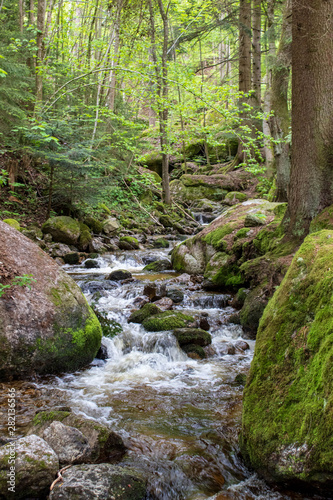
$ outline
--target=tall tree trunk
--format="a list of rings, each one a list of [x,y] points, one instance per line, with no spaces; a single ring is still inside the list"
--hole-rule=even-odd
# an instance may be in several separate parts
[[[289,133],[290,121],[290,112],[288,108],[288,89],[290,76],[291,58],[291,39],[292,35],[291,8],[291,0],[286,0],[283,22],[279,46],[275,63],[272,70],[271,99],[271,107],[274,112],[274,116],[270,120],[271,134],[274,140],[283,141],[275,144],[274,149],[276,172],[276,180],[277,186],[276,201],[284,202],[288,200],[288,192],[290,177],[290,142],[286,139]]]
[[[29,24],[32,25],[35,23],[34,3],[34,0],[30,0],[29,5]]]
[[[24,18],[24,13],[23,0],[19,0],[19,25],[20,33],[22,36],[23,32]]]
[[[251,0],[240,0],[239,7],[239,91],[247,94],[251,89]],[[240,141],[237,154],[238,161],[242,162],[245,161],[245,153],[243,150],[243,143]],[[247,102],[247,97],[240,98],[240,109],[242,109],[242,103]],[[241,115],[243,114],[241,110]]]
[[[261,0],[253,0],[252,26],[253,30],[252,38],[253,50],[252,76],[253,84],[254,96],[256,107],[261,108]]]
[[[299,0],[293,2],[292,13],[292,34],[293,38],[292,51],[292,158],[288,212],[290,218],[289,227],[289,234],[301,238],[305,236],[308,231],[311,220],[323,209],[333,203],[333,80],[332,76],[333,60],[333,0]]]
[[[45,22],[46,0],[38,0],[37,17],[37,56],[36,79],[36,106],[42,102],[43,96],[43,79],[41,67],[43,63],[43,45]]]
[[[108,106],[111,111],[114,111],[115,104],[116,88],[116,71],[113,69],[117,66],[119,57],[120,37],[120,33],[121,11],[123,3],[122,0],[118,0],[117,4],[116,13],[114,24],[114,33],[113,54],[111,64],[112,68],[110,72],[110,89],[109,93]]]

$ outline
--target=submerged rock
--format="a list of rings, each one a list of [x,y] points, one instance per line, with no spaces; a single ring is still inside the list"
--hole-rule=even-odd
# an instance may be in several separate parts
[[[31,435],[12,442],[0,447],[0,497],[5,499],[14,498],[18,500],[29,498],[45,498],[54,479],[59,468],[59,461],[57,456],[53,449],[41,438],[35,435]],[[9,485],[6,481],[11,477],[6,474],[14,470],[13,480],[15,494],[8,490]],[[17,458],[13,462],[9,462],[13,456]]]
[[[146,496],[146,482],[139,473],[128,467],[122,467],[103,463],[98,465],[76,465],[64,471],[62,475],[65,482],[56,484],[50,495],[50,500],[89,500],[93,499],[100,500],[145,500]]]
[[[102,333],[100,325],[95,315],[87,303],[80,289],[70,277],[46,254],[34,243],[6,224],[0,221],[0,237],[2,269],[6,271],[8,283],[16,276],[31,275],[35,281],[31,283],[31,290],[25,286],[14,286],[2,296],[0,303],[0,378],[4,379],[16,376],[26,376],[34,373],[53,373],[74,370],[84,366],[93,360],[100,346]]]
[[[259,326],[255,353],[244,394],[244,403],[241,448],[244,456],[253,467],[267,478],[287,484],[303,483],[330,491],[333,483],[333,462],[332,458],[333,440],[332,426],[333,394],[332,360],[333,354],[332,302],[333,263],[333,232],[324,230],[307,237],[296,254],[286,275],[265,310]]]

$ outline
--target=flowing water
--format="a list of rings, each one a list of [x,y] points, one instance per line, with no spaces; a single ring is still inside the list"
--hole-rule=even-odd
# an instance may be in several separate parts
[[[243,388],[235,383],[235,375],[248,372],[255,342],[246,339],[250,349],[243,350],[239,347],[244,339],[241,327],[225,323],[225,319],[234,311],[228,305],[228,296],[200,291],[199,286],[171,271],[156,275],[142,271],[148,256],[165,257],[166,251],[139,251],[98,257],[100,268],[88,270],[81,266],[64,266],[82,288],[90,302],[94,301],[97,308],[122,325],[123,331],[114,338],[102,338],[108,354],[106,361],[96,359],[89,368],[75,373],[57,377],[47,377],[31,382],[16,382],[17,391],[21,396],[21,405],[19,409],[22,431],[32,415],[32,410],[48,408],[63,404],[69,405],[74,412],[102,422],[121,434],[129,450],[124,462],[144,472],[148,478],[150,498],[160,500],[286,499],[306,497],[274,491],[245,467],[239,454],[238,443]],[[175,308],[208,319],[212,341],[209,358],[200,361],[189,358],[178,346],[172,332],[147,333],[141,325],[126,322],[137,298],[142,296],[144,285],[152,282],[167,283],[167,288],[177,288],[184,292],[184,301]],[[104,277],[113,269],[129,269],[136,280],[123,285],[106,283]]]

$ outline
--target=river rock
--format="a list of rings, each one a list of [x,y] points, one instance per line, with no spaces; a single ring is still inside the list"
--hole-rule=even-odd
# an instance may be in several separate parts
[[[157,306],[163,311],[171,310],[173,306],[173,300],[167,297],[164,297],[153,303]]]
[[[171,288],[167,290],[166,295],[169,298],[175,303],[181,303],[184,299],[184,293],[180,290],[176,288]]]
[[[192,316],[186,315],[180,312],[170,311],[166,311],[159,314],[157,314],[144,320],[142,324],[146,330],[151,331],[162,331],[173,330],[177,328],[181,328],[188,327],[196,323]]]
[[[120,238],[119,243],[118,245],[120,249],[125,250],[132,250],[139,249],[139,244],[138,240],[134,237],[130,236],[124,236]],[[124,247],[123,244],[126,244]]]
[[[132,274],[128,271],[119,269],[111,272],[106,279],[108,280],[115,281],[121,281],[130,278],[132,278]]]
[[[147,303],[139,310],[132,312],[128,320],[129,323],[142,323],[145,319],[162,312],[162,311],[163,310],[153,303],[154,304],[148,303]]]
[[[269,302],[260,321],[255,352],[244,393],[244,403],[241,445],[243,455],[252,466],[266,477],[289,485],[302,484],[306,487],[313,486],[318,492],[321,488],[331,496],[333,480],[333,460],[332,406],[333,382],[332,372],[333,346],[332,311],[333,253],[333,232],[324,230],[307,236],[293,259],[290,267],[281,284]]]
[[[105,461],[113,463],[122,459],[126,451],[126,448],[121,437],[110,429],[94,420],[87,419],[76,415],[69,411],[56,410],[52,411],[47,411],[39,412],[34,418],[27,432],[28,435],[35,434],[42,437],[46,429],[55,421],[61,422],[65,426],[70,426],[80,431],[87,440],[91,451],[85,460],[88,462],[100,462]]]
[[[104,243],[103,238],[99,237],[95,237],[94,239],[93,237],[89,244],[89,252],[92,253],[105,253],[107,250],[107,248],[105,244]]]
[[[169,241],[164,238],[158,238],[154,240],[153,245],[156,248],[169,248],[170,244]]]
[[[18,500],[29,498],[45,498],[54,479],[59,468],[59,461],[57,456],[53,449],[41,438],[35,435],[31,435],[12,442],[0,447],[0,497],[5,499],[14,498]],[[8,461],[13,457],[15,452],[16,458],[12,466],[15,473],[15,493],[12,495],[8,490],[8,486],[7,482],[8,478],[7,474],[11,465]]]
[[[160,257],[155,255],[150,255],[148,256],[143,256],[142,259],[143,263],[146,265],[150,264],[160,259]]]
[[[116,219],[112,217],[108,217],[103,223],[103,230],[104,234],[109,235],[114,234],[118,231],[119,227],[119,225]]]
[[[198,360],[207,358],[206,357],[206,355],[205,351],[202,346],[195,344],[187,344],[182,347],[182,349],[188,356],[189,357],[193,359],[198,359]]]
[[[14,376],[26,376],[34,373],[52,373],[75,370],[86,365],[93,360],[100,346],[102,333],[100,325],[95,315],[87,303],[80,289],[70,277],[46,254],[34,243],[9,226],[0,221],[1,270],[6,273],[8,282],[16,276],[31,274],[36,281],[31,283],[31,290],[24,286],[15,286],[2,296],[0,303],[0,378],[4,379]]]
[[[143,294],[147,296],[151,301],[155,301],[160,299],[166,296],[166,287],[165,283],[161,284],[154,283],[154,284],[145,285],[144,287]]]
[[[177,328],[173,332],[178,341],[178,342],[181,347],[187,344],[192,344],[199,345],[203,347],[207,346],[207,345],[211,344],[212,339],[210,334],[205,331],[198,328]]]
[[[146,481],[134,469],[102,463],[97,465],[76,465],[64,471],[62,475],[65,482],[56,484],[49,497],[50,500],[89,500],[93,499],[100,500],[145,500],[147,495],[146,486]]]
[[[50,234],[54,242],[64,243],[68,245],[75,245],[78,243],[80,235],[80,223],[71,217],[63,216],[49,218],[43,225],[42,230],[44,234]]]
[[[64,424],[58,421],[53,421],[45,430],[43,433],[43,438],[55,452],[59,459],[60,466],[71,464],[83,463],[89,461],[91,454],[91,449],[89,445],[88,440],[80,431],[73,427]]]
[[[50,254],[53,258],[58,257],[63,257],[67,254],[68,254],[72,253],[72,249],[67,245],[60,243],[54,243],[49,246],[49,252]]]
[[[100,268],[100,264],[97,260],[93,259],[87,259],[84,263],[84,267],[88,269],[96,268]]]
[[[147,271],[160,272],[172,269],[172,265],[170,260],[168,259],[163,259],[152,262],[144,267],[143,271]]]
[[[71,250],[71,252],[64,255],[63,258],[65,263],[70,265],[74,265],[79,264],[80,258],[80,256],[78,252],[72,252]]]

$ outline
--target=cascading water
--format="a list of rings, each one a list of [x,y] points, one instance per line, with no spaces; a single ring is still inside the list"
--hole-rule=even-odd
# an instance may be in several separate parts
[[[121,255],[106,255],[97,259],[99,268],[85,269],[84,265],[65,267],[81,286],[89,301],[94,301],[98,309],[105,312],[122,326],[122,332],[113,338],[102,338],[108,354],[106,361],[96,359],[89,368],[70,375],[44,378],[26,392],[36,391],[31,397],[46,401],[50,394],[54,400],[48,403],[69,405],[73,411],[108,425],[121,434],[129,450],[123,462],[143,472],[148,478],[149,498],[157,500],[287,499],[304,497],[282,494],[270,488],[247,469],[240,458],[237,445],[242,401],[242,387],[235,383],[236,374],[247,374],[253,353],[254,342],[247,340],[247,350],[241,327],[224,323],[224,318],[232,312],[227,295],[202,292],[192,282],[190,287],[187,278],[179,279],[173,271],[156,274],[143,272],[144,261],[153,255],[157,258],[165,257],[166,251],[140,251],[135,253],[125,252]],[[143,294],[144,285],[153,281],[163,282],[183,292],[184,300],[176,309],[205,317],[209,323],[212,340],[209,358],[200,361],[189,358],[180,348],[172,332],[147,333],[141,325],[127,322],[135,299]],[[103,280],[110,270],[129,269],[136,281],[121,285]]]

